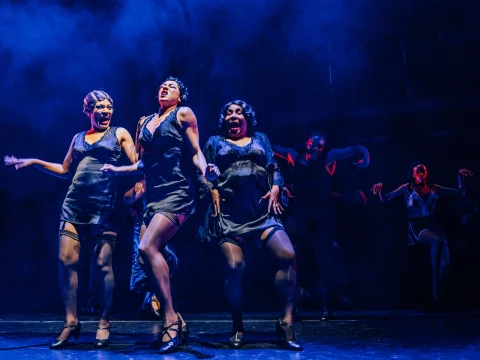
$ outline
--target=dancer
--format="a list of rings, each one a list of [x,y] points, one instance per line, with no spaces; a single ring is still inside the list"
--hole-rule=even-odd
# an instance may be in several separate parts
[[[141,237],[146,230],[146,226],[143,220],[142,214],[146,204],[145,198],[146,186],[145,178],[136,183],[133,187],[126,192],[123,199],[125,205],[129,206],[131,214],[134,219],[133,250],[132,268],[130,284],[130,290],[142,295],[144,300],[138,312],[140,316],[145,319],[157,318],[161,319],[160,304],[149,284],[146,273],[143,269],[143,262],[138,251]],[[163,250],[163,255],[169,267],[170,273],[170,278],[174,275],[179,265],[179,260],[171,245],[167,244]],[[188,325],[184,324],[184,333],[189,332]]]
[[[191,187],[183,171],[184,158],[189,148],[193,154],[193,162],[200,172],[212,181],[218,176],[218,169],[214,166],[206,163],[205,158],[199,146],[199,137],[196,117],[190,108],[182,106],[182,102],[187,100],[188,90],[178,78],[168,77],[158,89],[158,100],[160,107],[158,113],[142,118],[138,123],[136,144],[141,160],[133,165],[118,167],[107,164],[101,169],[106,172],[133,172],[143,168],[145,173],[146,187],[146,206],[143,216],[144,221],[147,227],[140,241],[139,252],[157,297],[160,301],[164,327],[159,353],[167,353],[173,351],[180,342],[182,321],[174,309],[171,294],[169,268],[162,253],[163,249],[194,210],[194,199]]]
[[[286,221],[286,229],[292,240],[298,253],[298,257],[303,263],[306,256],[313,253],[318,270],[317,277],[319,282],[312,294],[320,298],[322,310],[320,320],[327,320],[330,315],[328,308],[332,295],[335,291],[340,301],[347,305],[350,301],[346,295],[346,282],[341,283],[338,275],[345,272],[341,264],[334,259],[342,259],[342,256],[333,256],[339,252],[334,241],[336,220],[333,199],[345,200],[348,196],[338,194],[332,190],[332,178],[335,173],[337,162],[342,160],[355,159],[354,165],[359,168],[365,168],[369,165],[370,159],[368,150],[362,146],[352,146],[342,149],[333,149],[325,152],[325,145],[326,139],[322,132],[314,132],[308,138],[303,149],[298,152],[296,150],[273,145],[275,155],[286,160],[290,166],[293,176],[293,183],[290,187],[292,192],[290,214]],[[353,198],[356,203],[366,203],[366,197],[361,191],[357,191]],[[305,292],[299,289],[296,303],[296,314],[298,309],[301,297]]]
[[[280,293],[282,304],[281,318],[276,322],[276,333],[286,347],[292,350],[302,350],[300,343],[296,340],[293,324],[292,308],[296,279],[295,252],[288,236],[279,220],[282,209],[279,199],[279,191],[283,181],[273,155],[270,143],[265,134],[253,131],[257,121],[250,105],[239,99],[225,104],[221,112],[218,125],[221,135],[210,137],[205,147],[205,155],[208,162],[216,163],[222,173],[214,184],[202,177],[202,195],[211,193],[213,201],[210,205],[199,233],[201,239],[217,242],[226,261],[227,269],[224,291],[233,320],[232,336],[229,340],[229,345],[236,348],[243,345],[244,327],[242,316],[243,299],[242,282],[245,266],[243,250],[246,242],[252,242],[260,249],[264,249],[275,257],[277,269],[275,283]]]
[[[407,208],[408,216],[408,245],[414,245],[418,243],[429,246],[431,263],[432,277],[432,298],[434,306],[439,310],[442,308],[442,297],[447,282],[450,259],[448,242],[443,228],[436,218],[434,212],[439,195],[454,195],[465,196],[464,182],[464,178],[474,175],[469,169],[462,169],[458,170],[458,188],[454,189],[428,183],[428,173],[427,166],[421,162],[415,162],[411,164],[407,174],[408,183],[402,185],[395,190],[387,194],[383,194],[383,183],[374,184],[371,190],[374,195],[378,195],[382,203],[388,202],[397,198],[403,197]]]
[[[115,246],[117,233],[120,226],[115,204],[117,193],[116,179],[100,170],[104,163],[115,165],[119,164],[123,154],[134,164],[136,160],[134,143],[128,131],[123,128],[110,126],[113,113],[113,100],[105,91],[93,90],[84,99],[83,111],[90,119],[91,128],[74,136],[67,154],[62,164],[52,163],[37,159],[18,159],[10,155],[4,158],[5,165],[14,165],[17,170],[31,165],[47,173],[64,178],[74,172],[73,179],[63,203],[60,219],[59,240],[59,281],[65,309],[65,326],[55,342],[50,345],[50,349],[61,349],[66,348],[71,337],[79,338],[81,326],[77,316],[77,287],[78,283],[77,268],[81,246],[93,246],[93,254],[97,270],[90,276],[99,276],[103,285],[103,307],[94,344],[97,349],[108,345],[110,325],[109,320],[113,300],[114,278],[112,266],[112,256]]]

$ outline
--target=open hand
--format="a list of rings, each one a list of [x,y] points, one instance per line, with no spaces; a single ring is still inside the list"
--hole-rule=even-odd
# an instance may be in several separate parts
[[[4,163],[7,167],[8,166],[14,165],[16,170],[32,165],[34,163],[34,159],[19,159],[13,156],[4,156]]]
[[[374,195],[378,195],[382,190],[383,188],[383,184],[381,183],[376,183],[378,184],[374,184],[372,188],[371,189],[371,190]]]
[[[216,165],[209,163],[206,168],[205,171],[205,176],[208,181],[212,181],[216,179],[217,179],[220,174],[220,171]]]
[[[272,209],[275,214],[278,215],[282,214],[283,208],[279,202],[278,203],[280,189],[278,185],[273,185],[270,191],[269,191],[261,198],[264,199],[269,199],[268,208],[268,212],[270,213]]]
[[[462,176],[462,178],[464,178],[468,177],[473,176],[473,172],[471,170],[464,168],[458,170],[458,174]]]

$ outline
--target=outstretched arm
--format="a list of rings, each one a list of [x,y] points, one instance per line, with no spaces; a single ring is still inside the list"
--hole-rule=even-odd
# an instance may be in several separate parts
[[[457,174],[458,178],[457,177],[458,184],[456,189],[445,187],[439,185],[435,185],[435,187],[436,191],[440,194],[449,195],[454,195],[465,196],[465,194],[464,179],[468,177],[473,176],[473,172],[471,170],[467,169],[459,169]]]
[[[369,166],[370,160],[369,150],[365,147],[360,145],[356,145],[340,149],[333,149],[328,152],[327,157],[327,163],[330,163],[342,160],[346,160],[352,158],[354,161],[354,165],[360,168],[365,168]]]
[[[381,202],[384,203],[389,202],[399,197],[400,197],[408,192],[408,184],[404,184],[399,187],[395,190],[389,193],[385,194],[383,194],[383,185],[382,183],[378,183],[374,185],[373,186],[371,190],[374,195],[378,195],[380,199]]]
[[[278,145],[272,144],[271,146],[275,156],[287,160],[290,165],[295,165],[295,163],[298,157],[298,152],[293,149],[288,148],[284,148]]]
[[[14,165],[17,170],[33,165],[36,168],[42,171],[55,176],[62,178],[67,178],[70,170],[70,166],[73,161],[73,145],[75,138],[75,136],[71,143],[68,151],[62,164],[58,163],[53,163],[44,161],[39,159],[31,158],[23,158],[19,159],[13,156],[4,156],[4,162],[6,166]]]

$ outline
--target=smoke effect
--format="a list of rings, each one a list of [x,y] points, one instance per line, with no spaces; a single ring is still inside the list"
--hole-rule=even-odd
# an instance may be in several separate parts
[[[60,0],[40,1],[4,1],[0,15],[0,63],[3,75],[0,90],[4,94],[2,104],[3,122],[25,125],[48,132],[62,123],[66,132],[79,130],[88,125],[81,113],[82,98],[92,89],[102,89],[110,93],[116,104],[117,113],[114,119],[131,130],[137,118],[156,110],[155,89],[166,76],[173,74],[182,78],[191,89],[192,103],[201,116],[212,120],[207,129],[213,126],[215,115],[223,103],[234,98],[243,97],[257,108],[267,103],[284,106],[282,114],[276,114],[276,118],[289,118],[301,107],[307,107],[306,114],[333,105],[332,96],[341,102],[340,88],[345,92],[344,98],[352,98],[348,93],[349,88],[373,84],[372,78],[382,78],[382,72],[401,72],[400,35],[424,23],[425,16],[439,14],[438,8],[449,1],[436,2],[437,8],[427,2],[403,1],[372,2],[356,0],[318,1],[256,0],[168,1],[148,0],[100,1]],[[392,53],[391,57],[374,61],[375,53],[385,49],[385,40],[390,37],[387,52]],[[294,96],[286,103],[283,97],[293,87]],[[379,68],[378,63],[386,64],[385,69]],[[372,102],[360,97],[359,101]]]

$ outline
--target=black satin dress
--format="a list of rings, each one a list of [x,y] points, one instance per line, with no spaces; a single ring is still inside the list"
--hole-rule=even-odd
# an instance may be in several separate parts
[[[89,145],[85,140],[86,131],[78,134],[75,138],[73,146],[73,161],[72,166],[77,166],[72,181],[63,203],[60,219],[73,224],[86,225],[103,225],[104,229],[118,230],[120,218],[116,204],[117,196],[117,180],[115,176],[100,170],[104,164],[117,165],[122,157],[122,149],[117,139],[116,133],[117,127],[110,127],[99,141]]]
[[[183,170],[185,158],[188,149],[184,137],[185,131],[176,119],[179,108],[175,108],[159,125],[152,134],[146,126],[156,115],[152,115],[146,118],[140,131],[139,140],[143,149],[142,160],[145,170],[147,203],[144,215],[147,224],[156,213],[182,214],[189,217],[194,211],[194,201],[193,190]]]
[[[270,189],[272,185],[283,186],[283,180],[280,174],[279,169],[273,157],[273,152],[267,137],[262,133],[255,133],[250,143],[243,147],[234,144],[219,136],[211,137],[205,147],[204,153],[207,163],[214,163],[222,173],[216,181],[216,186],[222,200],[220,206],[220,214],[216,217],[212,217],[213,209],[212,203],[208,208],[204,221],[199,230],[199,239],[209,241],[213,239],[218,241],[224,238],[235,238],[235,236],[252,235],[260,235],[262,231],[272,227],[283,228],[279,218],[268,212],[268,198],[261,199]],[[201,196],[211,195],[209,191],[214,185],[201,177],[200,179],[203,184],[201,191]]]

